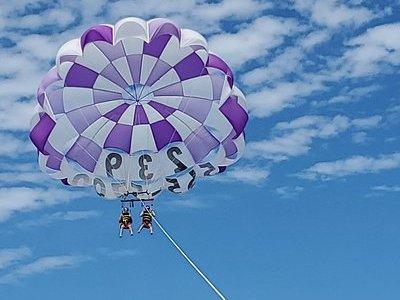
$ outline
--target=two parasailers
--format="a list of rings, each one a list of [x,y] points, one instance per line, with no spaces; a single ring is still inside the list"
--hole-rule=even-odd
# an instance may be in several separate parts
[[[129,230],[132,237],[133,233],[133,220],[130,211],[128,207],[124,207],[120,215],[119,221],[120,229],[119,233],[119,237],[122,238],[123,232],[125,230]],[[151,209],[150,205],[145,205],[147,206],[144,206],[142,211],[140,215],[142,222],[140,227],[138,231],[139,234],[143,228],[149,229],[151,235],[153,233],[152,220],[155,215],[155,211]]]

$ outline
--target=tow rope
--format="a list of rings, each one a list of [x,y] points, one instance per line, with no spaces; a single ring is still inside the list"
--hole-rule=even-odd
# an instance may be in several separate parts
[[[226,300],[225,296],[221,293],[218,289],[196,265],[181,248],[168,233],[159,222],[151,213],[147,208],[143,202],[142,199],[139,198],[143,206],[146,210],[152,217],[157,225],[167,238],[183,257],[202,278],[213,290],[218,296],[221,300]]]

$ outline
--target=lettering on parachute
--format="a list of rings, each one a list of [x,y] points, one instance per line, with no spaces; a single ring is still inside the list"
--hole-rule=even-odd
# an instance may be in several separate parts
[[[183,154],[182,150],[177,146],[173,146],[166,151],[167,159],[175,165],[174,173],[180,175],[184,173],[189,176],[189,181],[182,183],[186,185],[186,189],[188,190],[194,187],[197,173],[193,168],[189,168],[180,158]],[[138,157],[135,165],[135,161],[130,161],[132,170],[136,170],[138,177],[145,182],[151,180],[154,176],[155,170],[152,170],[155,166],[153,158],[150,154],[143,154]],[[100,177],[95,177],[92,179],[88,174],[76,174],[72,180],[72,184],[78,186],[85,186],[91,184],[93,185],[98,195],[104,197],[106,194],[106,183]],[[127,187],[131,191],[127,193],[136,197],[141,193],[146,192],[146,187],[131,181],[127,184],[127,179],[121,179],[111,183],[112,190],[118,195],[126,192]],[[130,169],[124,160],[123,155],[113,152],[108,154],[105,163],[106,176],[111,179],[115,179],[115,172],[123,166]],[[180,190],[183,186],[179,179],[173,176],[167,176],[165,179],[169,191],[176,193],[180,193]],[[209,176],[214,175],[218,169],[209,162],[198,165],[201,171],[203,176]],[[160,188],[150,194],[154,196],[161,192]],[[124,158],[129,160],[129,157]]]

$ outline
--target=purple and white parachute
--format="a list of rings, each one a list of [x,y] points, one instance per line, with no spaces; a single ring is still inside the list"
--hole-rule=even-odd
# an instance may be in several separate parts
[[[205,38],[197,32],[187,29],[181,29],[167,19],[154,19],[147,21],[136,18],[126,18],[113,25],[99,25],[91,27],[78,39],[71,40],[61,47],[56,58],[56,66],[45,75],[37,91],[37,109],[32,121],[30,138],[38,150],[40,169],[52,177],[72,186],[94,186],[99,195],[112,198],[130,193],[145,200],[155,196],[165,189],[177,193],[183,193],[194,186],[195,179],[220,173],[242,156],[245,147],[244,129],[248,119],[244,95],[233,83],[232,71],[222,59],[209,52]]]

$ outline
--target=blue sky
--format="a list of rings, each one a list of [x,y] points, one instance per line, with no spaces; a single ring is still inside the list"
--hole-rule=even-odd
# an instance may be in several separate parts
[[[195,189],[182,196],[164,193],[155,204],[159,220],[224,293],[230,299],[365,299],[398,299],[400,270],[400,218],[400,138],[400,5],[400,1],[326,0],[261,1],[250,0],[204,1],[181,0],[162,3],[158,1],[47,1],[23,0],[0,4],[0,269],[0,299],[82,299],[86,297],[105,299],[150,297],[156,299],[214,299],[214,294],[175,251],[157,228],[153,237],[146,233],[130,238],[118,239],[117,220],[120,208],[118,202],[100,200],[92,191],[65,188],[38,171],[35,153],[27,138],[36,90],[41,78],[52,65],[58,48],[65,42],[80,35],[90,24],[113,23],[124,17],[135,16],[143,18],[168,17],[184,27],[197,30],[207,37],[211,49],[226,59],[235,71],[236,83],[245,93],[251,118],[247,128],[247,148],[244,158],[223,175],[198,182]]]

